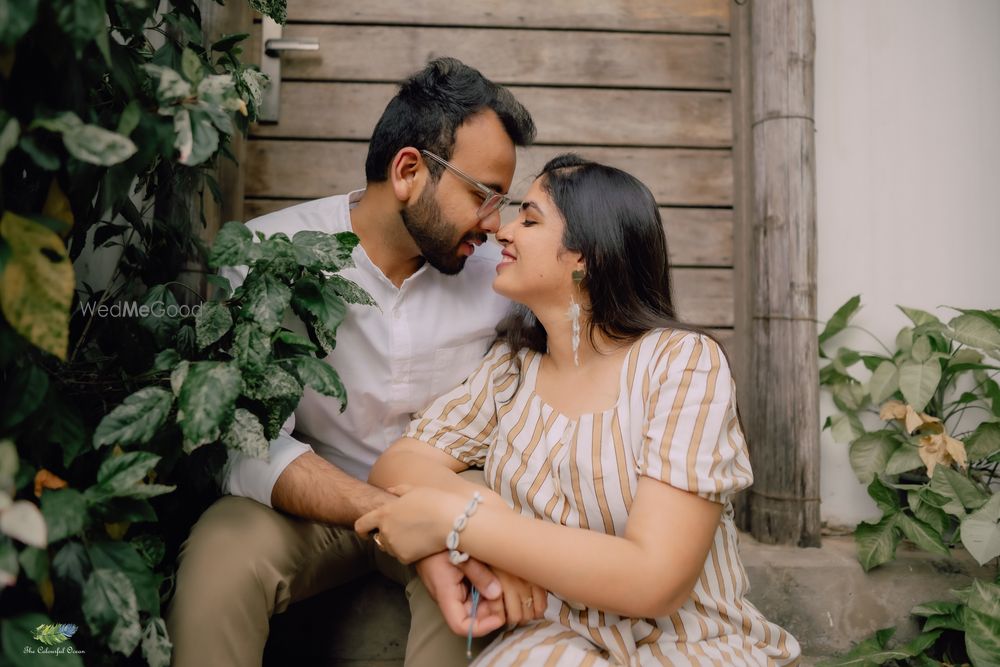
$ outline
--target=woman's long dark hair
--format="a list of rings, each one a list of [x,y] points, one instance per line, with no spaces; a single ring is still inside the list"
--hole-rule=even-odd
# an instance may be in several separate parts
[[[580,286],[589,296],[588,320],[590,340],[599,331],[611,340],[630,342],[655,328],[673,328],[709,334],[677,320],[672,298],[667,243],[658,207],[650,190],[635,177],[619,169],[584,159],[575,154],[567,153],[555,157],[546,164],[539,176],[544,190],[548,193],[566,221],[563,246],[582,255],[586,271]],[[544,353],[547,349],[547,333],[527,307],[516,303],[511,312],[498,326],[498,340],[506,341],[514,351],[527,348]]]

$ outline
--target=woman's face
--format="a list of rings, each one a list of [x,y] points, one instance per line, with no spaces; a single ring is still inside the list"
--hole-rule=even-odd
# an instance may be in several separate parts
[[[525,196],[517,218],[503,226],[496,234],[497,240],[504,248],[493,285],[495,291],[536,311],[550,304],[564,308],[568,307],[570,297],[576,293],[572,278],[573,271],[584,269],[580,254],[566,249],[563,244],[566,223],[560,211],[542,186],[542,178],[535,180]]]

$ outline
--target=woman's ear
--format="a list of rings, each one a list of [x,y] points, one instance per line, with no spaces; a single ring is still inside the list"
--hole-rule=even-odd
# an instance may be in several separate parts
[[[395,197],[402,203],[412,203],[419,197],[425,183],[427,171],[419,151],[412,147],[403,147],[395,156],[391,164],[389,175]]]

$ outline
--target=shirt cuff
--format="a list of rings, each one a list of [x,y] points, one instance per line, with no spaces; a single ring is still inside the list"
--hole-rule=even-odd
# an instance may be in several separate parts
[[[251,457],[234,450],[229,450],[228,472],[223,492],[232,495],[250,498],[272,508],[271,496],[274,486],[279,476],[290,463],[306,452],[313,451],[310,446],[297,440],[283,430],[270,444],[268,460]]]

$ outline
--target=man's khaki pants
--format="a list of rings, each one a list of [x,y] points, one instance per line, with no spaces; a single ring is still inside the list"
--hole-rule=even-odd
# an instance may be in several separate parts
[[[175,595],[167,616],[167,627],[173,646],[172,664],[178,667],[248,667],[261,665],[271,615],[285,611],[290,604],[348,582],[376,569],[405,587],[412,618],[406,649],[406,667],[465,667],[465,638],[455,635],[446,624],[437,605],[412,569],[373,547],[373,541],[361,538],[350,528],[322,524],[289,516],[246,498],[226,496],[215,502],[199,519],[181,550]],[[474,651],[484,648],[492,637],[485,637],[474,643]]]

